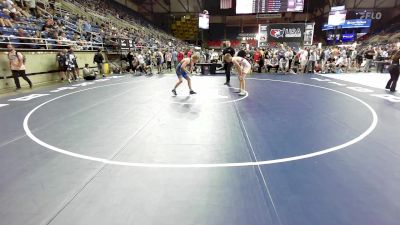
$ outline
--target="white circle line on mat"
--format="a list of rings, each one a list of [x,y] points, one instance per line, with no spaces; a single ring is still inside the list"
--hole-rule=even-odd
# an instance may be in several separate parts
[[[315,152],[296,156],[263,161],[249,162],[223,163],[210,163],[188,164],[151,163],[140,163],[117,161],[110,160],[102,158],[94,157],[76,153],[62,149],[44,142],[33,135],[28,125],[29,119],[34,112],[48,103],[69,95],[93,89],[121,84],[130,83],[130,82],[117,83],[95,87],[73,92],[51,99],[39,105],[29,112],[24,119],[23,123],[23,127],[28,137],[38,144],[46,148],[59,153],[73,157],[113,165],[135,167],[160,168],[215,168],[238,167],[256,166],[274,164],[282,163],[301,160],[323,155],[329,153],[343,149],[361,141],[374,131],[378,123],[378,117],[376,112],[369,104],[358,98],[349,94],[336,90],[316,85],[287,81],[269,79],[253,78],[248,78],[248,80],[257,80],[277,82],[288,83],[307,86],[314,87],[331,91],[347,96],[363,104],[372,114],[372,122],[367,130],[357,137],[345,143]]]

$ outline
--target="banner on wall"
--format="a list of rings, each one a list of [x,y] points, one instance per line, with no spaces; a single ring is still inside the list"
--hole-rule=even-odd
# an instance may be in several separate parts
[[[259,46],[264,47],[268,46],[268,43],[284,43],[282,42],[291,43],[300,43],[306,45],[312,45],[312,43],[314,32],[314,23],[288,23],[284,24],[271,24],[259,25]]]
[[[313,43],[314,29],[314,25],[316,24],[312,23],[308,23],[310,24],[305,24],[304,39],[303,45],[306,46],[311,46]]]

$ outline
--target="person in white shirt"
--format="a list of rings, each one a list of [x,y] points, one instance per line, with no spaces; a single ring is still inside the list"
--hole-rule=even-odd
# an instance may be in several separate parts
[[[145,61],[143,55],[141,53],[137,53],[136,56],[138,63],[139,70],[142,74],[145,70]]]
[[[309,54],[307,49],[303,49],[305,50],[301,50],[300,55],[299,62],[300,60],[300,66],[299,73],[304,74],[306,69],[306,67],[308,63],[308,56]]]
[[[271,69],[275,69],[275,72],[278,72],[279,65],[279,61],[277,57],[277,55],[274,55],[269,61],[267,65],[267,72],[269,73]]]
[[[315,71],[315,66],[317,59],[317,54],[314,48],[313,47],[310,51],[308,66],[307,71],[305,72],[309,72],[311,69],[311,73],[314,73]]]
[[[96,78],[96,72],[92,69],[89,68],[89,64],[85,64],[85,67],[83,69],[83,78],[86,80],[95,80]]]
[[[171,51],[167,51],[165,54],[165,59],[167,63],[167,70],[168,68],[171,72],[172,70],[172,55]]]
[[[345,57],[341,56],[336,60],[336,72],[339,73],[347,72],[347,61]]]
[[[290,70],[292,65],[291,65],[292,63],[294,54],[291,48],[289,47],[288,47],[286,52],[285,53],[285,57],[288,61],[289,68],[288,69]]]
[[[350,58],[350,62],[349,69],[354,68],[356,68],[356,61],[357,55],[358,53],[356,49],[352,49],[352,50]]]
[[[289,60],[285,57],[284,57],[280,59],[279,62],[279,67],[278,71],[282,71],[280,72],[287,73],[289,70]]]

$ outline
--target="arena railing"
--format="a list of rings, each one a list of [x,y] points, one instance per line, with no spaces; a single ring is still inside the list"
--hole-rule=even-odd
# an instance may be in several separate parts
[[[76,24],[70,22],[64,19],[61,19],[61,20],[69,30],[71,30],[80,35],[82,35],[83,32],[78,30],[79,29],[74,28],[74,25],[76,28]],[[87,31],[84,33],[89,33],[90,35],[90,40],[92,41],[98,39],[100,36],[100,40],[102,40],[102,39],[99,33],[91,32],[92,31],[88,32]]]
[[[44,46],[44,49],[55,49],[60,48],[77,47],[81,48],[85,50],[91,50],[104,49],[104,43],[94,42],[81,41],[61,40],[45,38],[20,37],[14,36],[0,35],[0,39],[3,39],[0,42],[1,45],[6,45],[10,44],[20,49],[35,49],[35,47],[39,47],[39,49]],[[20,40],[18,42],[12,41],[16,39]],[[20,42],[23,41],[30,41],[28,42]],[[60,44],[56,42],[62,43]],[[19,46],[23,46],[22,48]]]

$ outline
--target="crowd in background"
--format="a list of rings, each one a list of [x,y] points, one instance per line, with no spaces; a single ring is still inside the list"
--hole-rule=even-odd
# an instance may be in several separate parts
[[[0,43],[1,47],[5,48],[8,42],[13,42],[17,48],[32,48],[39,49],[43,48],[60,49],[72,47],[76,50],[86,50],[93,49],[93,43],[101,43],[107,48],[111,50],[116,50],[119,43],[119,39],[128,39],[132,41],[135,46],[140,46],[158,48],[173,47],[186,44],[185,43],[160,30],[155,28],[149,23],[139,17],[134,15],[133,11],[110,1],[103,0],[99,1],[89,0],[68,1],[83,10],[84,14],[73,11],[65,11],[61,6],[62,1],[57,0],[49,1],[47,5],[35,0],[0,0]],[[118,22],[107,19],[107,15],[118,19]],[[94,45],[95,49],[101,45]]]
[[[315,46],[300,48],[293,48],[282,44],[275,47],[267,48],[254,48],[247,51],[246,59],[252,63],[254,72],[262,73],[267,72],[300,74],[309,73],[337,73],[360,72],[371,72],[374,66],[376,72],[384,72],[390,63],[391,58],[399,48],[397,44],[390,44],[375,46],[362,46],[358,45],[346,46],[332,46],[319,48]],[[218,59],[221,59],[222,53],[218,52]],[[210,61],[216,57],[211,54]]]
[[[79,78],[79,64],[73,50],[84,50],[93,49],[92,42],[103,43],[106,50],[120,50],[118,39],[127,39],[132,41],[135,50],[129,51],[120,58],[127,64],[114,65],[111,70],[116,73],[127,72],[145,74],[162,73],[166,71],[173,72],[178,63],[185,57],[190,57],[194,50],[185,43],[155,28],[145,20],[136,16],[133,11],[112,1],[106,0],[97,1],[93,0],[68,0],[72,4],[83,9],[85,15],[77,13],[62,11],[60,7],[62,0],[48,1],[48,5],[41,5],[35,0],[0,0],[0,47],[6,47],[13,37],[18,37],[16,47],[37,49],[48,48],[48,43],[52,44],[50,48],[60,49],[56,61],[59,66],[61,80],[66,80],[70,82]],[[246,59],[251,63],[253,72],[264,73],[289,73],[293,74],[320,73],[371,72],[371,67],[375,67],[376,72],[383,72],[388,70],[391,57],[400,49],[396,43],[364,46],[359,45],[324,47],[319,48],[315,46],[296,48],[281,44],[266,48],[253,48],[246,51]],[[200,54],[200,62],[218,62],[223,63],[222,51],[202,49],[198,50]],[[102,71],[104,58],[100,62],[94,61],[98,66],[98,74],[104,75],[104,71]],[[121,23],[109,20],[107,17],[117,18]],[[6,39],[4,32],[11,32]],[[103,16],[100,21],[97,16]],[[244,49],[236,49],[237,52]],[[100,50],[96,55],[101,54]],[[86,69],[90,68],[85,64]]]

